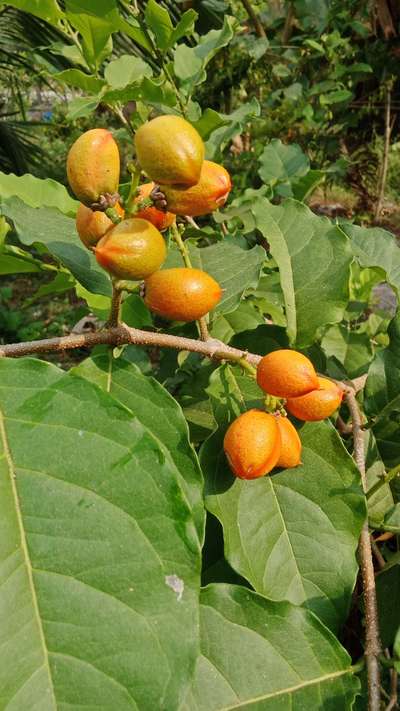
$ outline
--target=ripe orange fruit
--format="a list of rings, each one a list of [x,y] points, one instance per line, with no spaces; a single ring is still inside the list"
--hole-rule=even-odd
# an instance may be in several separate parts
[[[167,319],[182,321],[192,321],[200,318],[214,308],[221,298],[222,290],[218,283],[207,273],[199,269],[183,268],[172,268],[159,271],[149,277],[145,282],[145,303],[151,311]]]
[[[273,351],[262,358],[257,367],[257,382],[261,389],[271,395],[284,398],[297,397],[305,394],[318,387],[318,381],[316,372],[310,360],[305,356],[297,351],[284,349]]]
[[[244,479],[254,479],[269,473],[277,463],[281,452],[281,437],[276,416],[260,410],[252,409],[241,415],[231,423],[224,437],[224,450],[230,467],[235,476]]]
[[[86,131],[73,144],[69,151],[67,159],[67,175],[70,186],[76,197],[83,203],[90,206],[93,202],[97,202],[101,194],[117,192],[118,188],[120,171],[120,160],[118,147],[109,130],[99,128]]]
[[[230,176],[226,169],[222,166],[211,161],[204,160],[199,180],[194,186],[186,188],[179,188],[175,186],[160,185],[161,191],[165,194],[168,210],[173,213],[181,215],[196,216],[204,215],[212,212],[225,204],[232,186]]]
[[[301,451],[302,447],[300,438],[294,426],[287,417],[276,416],[278,426],[280,431],[281,439],[281,452],[276,466],[284,468],[292,468],[298,466],[301,462]]]
[[[82,242],[89,248],[96,244],[114,224],[104,212],[100,211],[93,211],[80,202],[76,217],[76,228]],[[124,213],[123,208],[117,203],[114,207],[123,219]]]
[[[342,401],[343,393],[339,387],[334,383],[326,378],[318,377],[318,388],[300,397],[292,398],[287,399],[285,406],[289,413],[301,420],[308,421],[317,421],[325,419],[338,409]]]
[[[112,275],[120,279],[135,280],[143,279],[159,269],[166,257],[166,247],[164,239],[158,230],[148,221],[138,218],[129,218],[112,227],[98,243],[95,249],[95,255],[98,263]]]
[[[136,217],[146,219],[152,223],[158,230],[163,231],[172,225],[176,219],[174,214],[170,212],[164,212],[153,206],[142,209],[134,215]],[[152,182],[141,185],[139,188],[139,194],[134,202],[136,203],[148,197],[155,186],[155,182]]]
[[[181,117],[170,115],[162,115],[142,125],[137,131],[135,137],[135,144],[137,157],[144,172],[155,182],[169,185],[176,184],[191,186],[198,182],[204,157],[204,144],[199,134],[193,126]]]

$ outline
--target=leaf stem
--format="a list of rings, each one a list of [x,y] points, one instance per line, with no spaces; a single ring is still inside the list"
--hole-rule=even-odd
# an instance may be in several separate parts
[[[130,215],[136,210],[132,210],[134,200],[137,194],[137,191],[139,184],[141,170],[139,164],[136,162],[132,162],[128,167],[128,169],[131,174],[131,182],[129,191],[128,196],[125,203],[125,209],[127,214]]]
[[[384,475],[366,492],[366,498],[369,499],[382,487],[390,482],[391,480],[400,475],[400,464],[394,467],[390,470]]]
[[[366,632],[365,649],[365,655],[367,668],[368,688],[368,711],[380,711],[380,696],[381,698],[379,657],[381,651],[375,578],[370,535],[367,521],[365,521],[360,535],[359,550],[365,607],[365,628]],[[353,456],[360,472],[363,489],[365,494],[367,489],[364,443],[364,434],[362,430],[362,421],[360,409],[354,391],[349,389],[346,393],[346,401],[350,411],[352,422],[354,446]]]

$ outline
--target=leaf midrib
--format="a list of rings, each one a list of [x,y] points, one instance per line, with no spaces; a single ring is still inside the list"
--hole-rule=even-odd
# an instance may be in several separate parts
[[[219,709],[219,711],[230,711],[233,709],[239,709],[244,706],[273,698],[276,698],[285,694],[291,694],[301,689],[328,681],[347,675],[351,674],[351,668],[347,668],[337,672],[333,672],[311,680],[304,681],[299,684],[290,687],[249,699],[243,699],[237,704],[232,705]]]
[[[57,705],[52,677],[50,668],[48,652],[37,599],[36,591],[33,579],[33,571],[26,539],[16,483],[16,474],[7,435],[4,416],[0,409],[0,435],[8,468],[12,492],[14,500],[17,519],[20,536],[20,543],[26,570],[36,622],[43,653],[43,663],[47,672],[53,703],[54,709],[57,709]]]

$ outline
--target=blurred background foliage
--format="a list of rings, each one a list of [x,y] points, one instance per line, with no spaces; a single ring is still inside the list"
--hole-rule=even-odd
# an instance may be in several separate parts
[[[308,200],[323,212],[350,216],[356,213],[368,221],[378,216],[379,186],[384,160],[389,118],[389,139],[387,180],[378,218],[399,233],[400,221],[396,204],[400,190],[399,88],[400,56],[399,30],[400,10],[396,0],[275,0],[263,1],[209,0],[194,2],[167,1],[158,4],[167,8],[173,21],[177,22],[184,12],[192,7],[198,14],[193,34],[185,42],[195,44],[197,35],[222,26],[224,17],[229,13],[240,21],[234,37],[209,63],[207,82],[197,86],[193,99],[227,116],[252,102],[258,102],[259,109],[253,111],[243,131],[224,146],[224,161],[235,177],[237,195],[246,188],[257,189],[265,182],[262,165],[270,160],[275,138],[283,144],[298,145],[306,154],[309,168],[319,167],[308,179]],[[53,24],[0,2],[0,170],[20,175],[28,171],[39,177],[52,177],[65,184],[65,159],[68,148],[80,132],[90,126],[104,123],[103,113],[110,110],[100,103],[93,116],[71,119],[68,113],[70,102],[83,94],[79,88],[69,87],[54,75],[67,69],[85,69],[76,50],[74,33],[63,20]],[[126,54],[137,55],[154,65],[154,57],[126,33],[115,33],[108,51],[110,59]],[[127,17],[131,11],[144,12],[145,2],[118,1],[120,13]],[[280,179],[277,194],[283,196],[294,193],[287,181]],[[110,113],[106,122],[119,128],[120,122]],[[119,139],[123,144],[124,130],[120,131]],[[282,159],[280,146],[277,159]]]

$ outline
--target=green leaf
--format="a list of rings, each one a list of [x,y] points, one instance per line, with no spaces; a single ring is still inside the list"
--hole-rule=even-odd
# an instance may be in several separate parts
[[[393,507],[394,502],[392,492],[389,484],[381,486],[376,493],[369,497],[367,501],[369,522],[372,528],[378,527],[379,529],[384,520],[386,513],[390,511]],[[374,484],[378,482],[385,473],[385,467],[380,457],[375,438],[371,431],[364,432],[364,445],[366,453],[366,474],[368,489],[371,489]]]
[[[173,47],[179,39],[192,33],[194,29],[194,24],[199,14],[194,9],[189,9],[181,15],[179,22],[173,30],[170,36],[168,43],[168,48]]]
[[[75,216],[79,203],[71,198],[64,186],[52,179],[40,179],[28,174],[21,176],[17,176],[13,174],[7,174],[0,172],[0,192],[1,200],[5,200],[13,196],[15,196],[31,207],[55,207],[66,215]]]
[[[233,311],[238,305],[246,289],[257,286],[261,268],[265,258],[265,253],[262,247],[257,246],[249,250],[246,241],[237,237],[227,237],[222,241],[200,249],[191,244],[188,246],[193,267],[206,271],[219,283],[224,292],[221,300],[214,310],[214,313],[228,313]],[[164,268],[182,266],[182,258],[177,249],[170,248]]]
[[[400,311],[391,322],[388,331],[390,342],[389,346],[377,353],[369,368],[367,381],[365,388],[365,409],[368,414],[381,418],[392,415],[395,411],[400,413]]]
[[[141,58],[129,55],[122,55],[110,62],[107,66],[104,73],[105,78],[110,86],[114,89],[123,88],[128,85],[136,82],[140,82],[145,76],[150,77],[152,74],[152,68],[144,61]]]
[[[92,0],[66,0],[66,12],[68,19],[74,28],[81,34],[83,41],[83,49],[85,57],[90,66],[94,68],[98,68],[104,55],[104,51],[107,47],[112,33],[119,29],[120,17],[118,12],[116,0],[97,0],[94,4]]]
[[[104,87],[104,81],[86,73],[78,69],[68,69],[52,75],[52,78],[56,79],[62,83],[73,87],[81,89],[86,92],[98,93]]]
[[[2,662],[0,672],[3,707],[49,709],[86,707],[123,710],[179,709],[198,654],[198,601],[200,548],[193,520],[181,483],[184,471],[178,472],[151,431],[114,398],[86,380],[64,373],[55,367],[35,359],[0,360],[0,440],[2,444],[0,521]],[[159,423],[159,410],[146,401],[146,415]]]
[[[40,266],[36,263],[32,261],[17,257],[17,256],[6,254],[0,252],[0,275],[16,274],[21,273],[27,273],[40,272]]]
[[[153,378],[145,377],[133,363],[123,355],[116,359],[108,352],[86,360],[71,372],[86,378],[111,394],[126,407],[152,435],[158,446],[164,461],[168,463],[169,468],[175,471],[175,477],[185,495],[185,501],[195,521],[199,537],[198,545],[203,535],[204,519],[204,508],[202,498],[202,477],[197,458],[188,440],[188,429],[180,407],[168,392]],[[190,526],[189,522],[184,525]]]
[[[385,272],[387,281],[396,289],[398,295],[400,295],[400,253],[396,239],[394,235],[383,229],[379,228],[365,228],[346,222],[341,222],[341,228],[350,239],[351,248],[359,264],[363,267],[379,267]]]
[[[97,107],[100,102],[100,97],[92,97],[77,97],[73,99],[69,102],[68,108],[67,119],[70,121],[74,121],[79,118],[83,118],[89,116],[94,113]]]
[[[57,210],[49,208],[34,209],[25,204],[17,198],[11,198],[4,202],[1,209],[4,215],[12,220],[18,237],[23,244],[30,245],[37,243],[45,245],[52,255],[68,268],[78,281],[89,291],[107,296],[111,294],[111,282],[107,275],[98,265],[93,254],[88,250],[84,248],[77,234],[75,226],[75,220],[64,215]]]
[[[303,347],[310,345],[314,340],[319,327],[341,321],[348,302],[348,293],[349,271],[352,255],[349,243],[339,228],[327,219],[316,216],[305,205],[289,199],[279,206],[272,205],[264,198],[259,198],[254,203],[251,210],[258,228],[270,244],[270,250],[279,268],[282,290],[284,294],[286,311],[288,336],[291,342]]]
[[[237,109],[229,115],[220,114],[221,118],[227,121],[227,125],[213,131],[211,137],[207,140],[206,147],[206,155],[207,159],[213,160],[221,154],[221,153],[230,142],[234,136],[241,132],[247,123],[256,117],[260,116],[261,110],[260,104],[254,96],[249,102],[243,104]]]
[[[209,138],[211,133],[222,126],[229,124],[231,122],[226,118],[225,118],[220,114],[212,109],[208,108],[203,112],[201,117],[198,121],[194,122],[193,125],[199,133],[205,142]]]
[[[336,431],[330,423],[307,423],[299,432],[302,443],[302,465],[295,469],[283,471],[251,481],[235,479],[228,466],[223,451],[223,438],[228,424],[245,408],[254,407],[254,401],[250,400],[238,382],[234,369],[226,365],[213,373],[208,391],[212,398],[215,416],[220,427],[201,448],[201,462],[206,482],[206,507],[221,521],[224,531],[225,555],[230,565],[252,585],[256,591],[273,600],[287,600],[312,610],[329,627],[337,629],[346,619],[357,574],[356,552],[359,534],[365,518],[365,507],[358,470],[342,444]]]
[[[223,27],[219,30],[210,30],[207,34],[202,36],[198,44],[194,47],[189,47],[184,44],[180,44],[174,52],[174,73],[180,81],[181,87],[189,96],[193,91],[195,86],[205,81],[206,77],[205,69],[210,60],[216,55],[218,51],[229,43],[233,37],[236,20],[230,16],[225,16]]]
[[[339,89],[326,94],[321,94],[319,98],[320,102],[322,106],[345,102],[353,98],[353,94],[351,91],[344,89]]]
[[[212,324],[211,333],[212,337],[221,340],[225,343],[229,343],[233,336],[244,331],[256,329],[260,325],[264,324],[265,318],[252,301],[247,299],[239,304],[239,305],[233,312],[224,315],[222,314],[217,317]]]
[[[56,0],[7,0],[6,4],[33,15],[52,24],[55,24],[64,17],[64,13],[61,10]],[[0,2],[1,6],[6,3]]]
[[[129,21],[122,17],[119,18],[118,29],[122,32],[126,34],[133,39],[135,43],[146,50],[151,53],[153,52],[153,48],[151,43],[146,35],[140,27],[136,19],[130,16]]]
[[[47,296],[55,294],[60,294],[73,288],[75,283],[70,274],[69,273],[59,271],[52,281],[41,285],[37,291],[24,303],[32,303],[43,296]]]
[[[396,636],[396,632],[400,626],[400,606],[397,604],[400,597],[400,561],[397,553],[392,561],[386,565],[384,569],[377,573],[376,578],[376,586],[378,605],[379,627],[381,639],[383,647],[388,647],[392,645]],[[400,656],[399,640],[396,642],[394,651]]]
[[[155,37],[157,46],[160,49],[164,51],[170,46],[170,40],[173,30],[173,25],[169,14],[167,10],[154,0],[148,0],[145,10],[145,18],[147,25],[152,31]]]
[[[359,688],[359,681],[352,672],[350,657],[331,633],[311,614],[287,603],[272,602],[240,586],[215,584],[204,589],[201,594],[201,651],[192,688],[179,711],[228,711],[232,709],[253,709],[257,711],[277,711],[281,709],[324,711],[334,707],[339,698],[341,711],[350,711],[355,696]]]
[[[309,170],[307,174],[294,181],[291,181],[293,196],[296,200],[303,202],[313,193],[317,186],[323,182],[326,175],[325,171],[317,170]]]
[[[263,181],[273,185],[279,182],[285,182],[294,177],[304,176],[309,170],[310,166],[308,157],[303,152],[301,148],[298,144],[285,145],[278,139],[273,139],[265,148],[259,159],[261,167],[258,172]]]
[[[368,363],[373,359],[373,352],[370,338],[364,333],[358,333],[341,324],[330,327],[325,333],[321,343],[322,348],[328,358],[335,357],[344,367],[346,372],[351,379],[365,373],[368,369]]]

